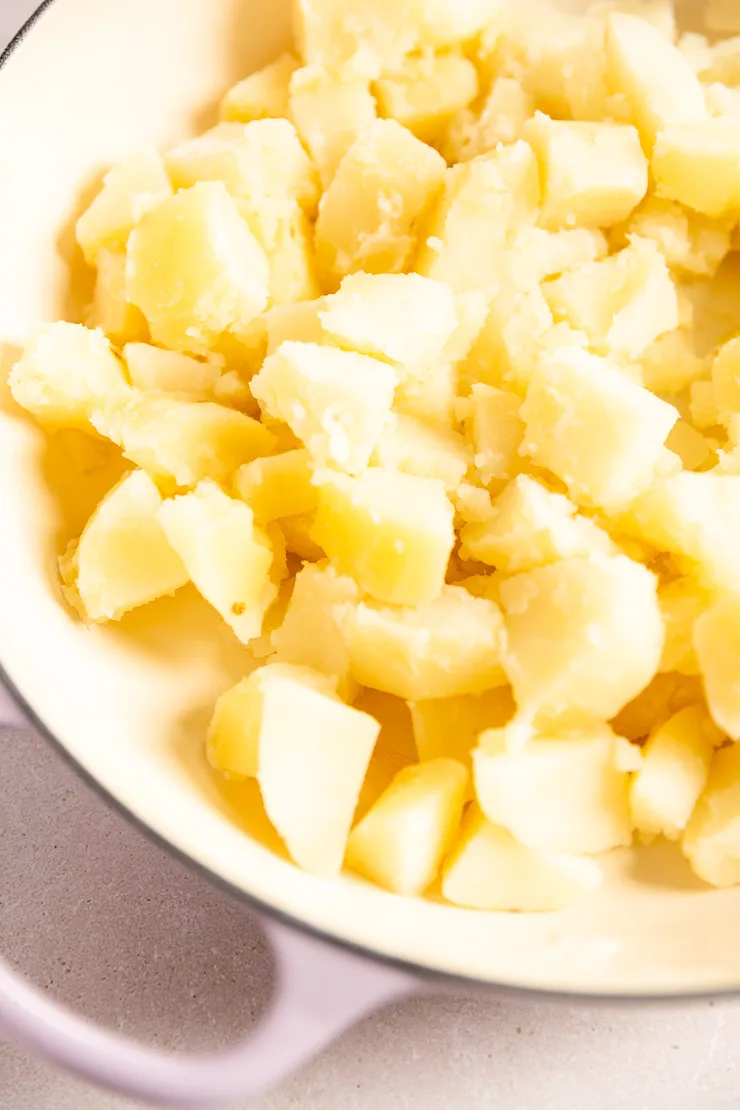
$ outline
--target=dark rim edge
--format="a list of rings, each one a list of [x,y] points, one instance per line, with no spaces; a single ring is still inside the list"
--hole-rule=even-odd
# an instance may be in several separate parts
[[[385,954],[315,927],[276,908],[228,881],[191,857],[133,813],[86,769],[44,723],[14,684],[0,662],[0,681],[39,734],[109,808],[117,812],[148,839],[204,879],[259,913],[331,946],[337,947],[358,957],[400,970],[431,984],[437,984],[449,991],[491,991],[509,996],[534,1000],[589,1004],[605,1003],[620,1004],[678,1004],[740,995],[740,986],[709,991],[704,989],[676,994],[641,993],[615,994],[517,986],[442,971]],[[0,69],[5,65],[40,19],[56,0],[43,0],[0,54]]]

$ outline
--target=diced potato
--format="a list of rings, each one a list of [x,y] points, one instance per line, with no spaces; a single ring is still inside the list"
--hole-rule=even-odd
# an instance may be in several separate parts
[[[702,473],[684,472],[659,479],[635,501],[630,510],[630,518],[642,538],[659,550],[674,553],[688,570],[695,570],[704,586],[711,589],[740,591],[740,569],[736,555],[740,538],[740,476],[715,472]]]
[[[192,487],[206,477],[220,483],[228,481],[240,465],[270,451],[275,439],[267,429],[247,415],[210,402],[192,402],[175,399],[156,393],[135,395],[128,403],[94,413],[91,421],[98,432],[121,447],[126,457],[160,481],[182,487]]]
[[[356,474],[366,466],[391,408],[397,377],[395,370],[385,363],[364,355],[309,343],[285,342],[266,359],[259,373],[252,379],[251,390],[265,413],[274,419],[284,421],[306,446],[315,462],[333,464]]]
[[[354,0],[349,14],[346,0],[296,0],[293,12],[293,28],[299,51],[304,63],[371,79],[400,62],[403,57],[417,45],[420,32],[418,0]]]
[[[129,378],[134,387],[143,391],[155,391],[178,395],[185,399],[203,401],[209,399],[220,376],[219,368],[211,362],[202,362],[185,355],[155,347],[146,343],[132,342],[125,345],[122,352]]]
[[[440,481],[378,468],[371,468],[354,478],[326,473],[319,488],[319,505],[312,535],[341,572],[353,577],[362,589],[378,600],[399,605],[418,605],[438,597],[443,585],[447,563],[454,543],[453,508]]]
[[[248,379],[259,369],[267,352],[267,330],[265,321],[267,316],[266,312],[255,317],[243,328],[237,324],[234,331],[222,333],[214,343],[212,352],[206,353],[206,358],[211,359],[227,372],[235,371],[239,376]]]
[[[675,46],[647,21],[630,14],[615,11],[607,20],[606,51],[608,79],[613,90],[624,94],[629,102],[646,148],[651,149],[658,133],[676,124],[692,123],[705,120],[706,112],[702,87],[689,64]]]
[[[274,61],[240,81],[230,89],[221,102],[220,109],[221,120],[246,123],[256,119],[269,118],[281,118],[288,115],[289,87],[292,75],[299,66],[298,60],[289,52],[285,52]]]
[[[633,237],[627,248],[612,256],[584,266],[543,285],[543,292],[556,320],[563,320],[588,334],[592,345],[602,351],[610,351],[636,359],[659,336],[678,327],[680,322],[678,296],[664,258],[653,241]]]
[[[607,721],[642,690],[658,671],[665,636],[657,596],[657,580],[646,568],[621,555],[612,557],[571,558],[511,578],[501,584],[500,594],[505,615],[508,640],[503,666],[513,687],[519,710],[526,714],[587,716]]]
[[[95,622],[120,619],[127,611],[174,592],[189,581],[189,575],[182,561],[169,542],[159,520],[162,498],[153,481],[141,470],[128,473],[102,500],[88,522],[78,542],[72,544],[60,561],[60,569],[67,595],[88,621]]]
[[[521,750],[509,750],[505,729],[484,732],[473,755],[475,789],[478,803],[488,820],[507,829],[521,843],[533,849],[578,854],[595,854],[631,844],[632,830],[629,801],[630,781],[628,772],[639,765],[639,752],[604,725],[591,725],[573,733],[545,732],[528,741]]]
[[[518,142],[510,147],[502,147],[447,171],[444,190],[425,228],[426,237],[418,253],[415,268],[419,274],[447,283],[458,293],[481,288],[495,290],[502,277],[502,251],[513,242],[516,233],[520,228],[533,225],[537,217],[540,194],[539,174],[534,153],[528,143]]]
[[[719,117],[726,116],[740,119],[740,89],[726,85],[720,82],[715,82],[704,86],[706,104],[710,115]]]
[[[10,389],[16,402],[42,422],[67,427],[86,427],[93,410],[109,397],[125,397],[130,392],[120,362],[113,352],[109,341],[100,330],[90,330],[80,325],[60,322],[39,326],[20,359],[11,370],[8,380]]]
[[[654,241],[665,258],[669,267],[680,275],[691,277],[710,277],[714,275],[730,249],[730,220],[712,220],[687,211],[675,202],[650,195],[633,214],[626,228],[626,235],[616,235],[614,239],[619,247],[626,246],[630,234]]]
[[[199,183],[164,201],[141,220],[128,241],[127,294],[129,301],[143,311],[155,342],[187,354],[205,354],[223,332],[244,329],[266,307],[269,289],[268,261],[221,181]]]
[[[698,617],[694,625],[693,639],[699,668],[704,684],[708,706],[716,724],[734,740],[740,740],[740,683],[737,678],[740,665],[740,599],[736,596],[725,596]]]
[[[690,403],[689,408],[692,422],[697,429],[704,430],[714,427],[720,423],[719,414],[714,386],[712,381],[693,381],[690,388]]]
[[[724,116],[668,128],[660,133],[656,141],[652,164],[657,196],[677,201],[705,216],[717,218],[732,215],[740,205],[740,119]]]
[[[439,143],[452,117],[474,100],[478,93],[478,77],[476,69],[469,59],[457,53],[437,54],[433,53],[407,57],[397,69],[380,77],[373,86],[380,116],[397,120],[424,142]]]
[[[670,840],[678,840],[686,827],[696,804],[705,787],[715,746],[721,744],[723,738],[712,722],[703,706],[695,705],[683,710],[668,720],[651,735],[643,751],[643,761],[631,785],[630,794],[631,819],[636,830],[644,837],[664,836]]]
[[[660,394],[676,394],[689,387],[705,374],[709,367],[708,358],[698,355],[693,333],[689,329],[678,328],[662,335],[643,351],[640,358],[644,386],[652,392]]]
[[[442,861],[458,832],[464,805],[468,774],[462,765],[450,759],[439,759],[405,768],[397,773],[390,785],[351,832],[347,847],[347,865],[386,889],[401,895],[419,895],[429,886],[436,876]]]
[[[295,128],[287,119],[260,119],[247,124],[223,123],[167,152],[164,160],[175,188],[186,189],[199,182],[222,181],[232,196],[247,198],[255,204],[271,199],[296,201],[310,213],[315,211],[319,193],[317,174],[299,139]]]
[[[616,733],[636,743],[644,741],[654,729],[665,723],[670,717],[691,705],[696,704],[703,699],[703,692],[699,678],[671,672],[661,672],[608,723]]]
[[[523,394],[528,387],[537,356],[553,325],[553,315],[540,287],[535,283],[523,287],[515,282],[504,280],[498,287],[491,301],[488,314],[463,370],[463,376],[469,380],[512,389]]]
[[[723,345],[714,359],[711,372],[714,397],[718,412],[718,419],[723,423],[728,423],[733,415],[740,413],[740,338],[733,338]]]
[[[313,512],[318,505],[318,491],[312,483],[313,469],[309,452],[304,449],[297,449],[258,459],[239,468],[235,478],[235,491],[250,506],[258,522],[267,522],[284,517]]]
[[[553,277],[606,257],[609,252],[609,244],[604,233],[598,229],[582,227],[555,231],[548,231],[539,227],[523,229],[517,238],[511,261],[511,269],[514,282],[528,288],[548,278]]]
[[[328,187],[341,160],[360,134],[375,121],[377,116],[375,101],[371,93],[368,80],[329,72],[316,65],[302,68],[293,75],[290,85],[289,112],[301,138],[319,172],[323,189]]]
[[[621,12],[633,15],[647,21],[657,29],[668,42],[675,43],[678,36],[678,32],[674,0],[594,0],[588,7],[588,14],[606,17],[612,12]]]
[[[284,537],[287,552],[295,554],[304,562],[317,562],[325,558],[325,553],[323,549],[313,538],[313,532],[315,521],[315,513],[307,513],[280,518],[279,525]]]
[[[339,619],[347,643],[351,672],[359,683],[412,701],[479,693],[507,683],[500,665],[504,643],[503,621],[498,606],[487,599],[474,597],[460,586],[445,586],[436,598],[413,607],[385,607],[365,602],[347,607]]]
[[[250,390],[248,382],[234,369],[221,373],[214,384],[212,391],[212,397],[216,403],[239,410],[254,418],[259,415],[259,407]]]
[[[342,159],[331,183],[323,196],[316,228],[316,248],[320,274],[327,288],[336,288],[344,276],[361,271],[370,273],[399,272],[407,268],[415,248],[418,223],[443,183],[445,162],[436,151],[422,143],[409,131],[393,120],[378,120],[361,133]]]
[[[589,227],[607,227],[626,219],[644,197],[648,187],[648,167],[636,128],[627,125],[553,120],[539,112],[523,129],[523,135],[537,154],[542,181],[541,223],[553,229],[578,225]]]
[[[722,41],[713,42],[711,49],[711,64],[702,75],[704,80],[724,83],[730,86],[734,86],[740,83],[740,36],[734,36]]]
[[[693,644],[693,633],[695,622],[708,607],[709,597],[707,593],[693,577],[687,576],[673,581],[659,587],[658,597],[665,628],[665,641],[661,663],[661,671],[693,675],[698,674],[698,666]]]
[[[416,748],[419,760],[423,762],[440,758],[455,759],[469,767],[471,751],[476,746],[479,734],[487,729],[503,727],[514,716],[515,706],[510,688],[502,685],[478,695],[464,695],[411,702],[409,706],[411,714]]]
[[[549,469],[563,480],[575,502],[605,508],[609,513],[625,507],[653,481],[667,435],[679,417],[676,409],[636,384],[605,360],[578,348],[562,348],[541,359],[521,411],[527,429],[521,450],[536,463]]]
[[[288,341],[312,343],[319,344],[328,343],[328,337],[324,332],[319,314],[324,304],[323,297],[308,301],[295,303],[288,303],[270,308],[263,316],[267,338],[266,355],[272,355],[282,343]]]
[[[126,295],[126,250],[101,247],[96,256],[97,270],[93,300],[89,310],[86,322],[90,328],[99,328],[116,344],[148,338],[148,330],[145,318],[139,309],[128,302]]]
[[[241,501],[230,498],[212,481],[203,481],[192,492],[164,502],[160,511],[159,518],[168,540],[183,562],[190,577],[200,592],[245,644],[261,634],[264,615],[277,596],[277,585],[272,581],[273,551],[267,535],[254,527],[252,510]]]
[[[339,874],[356,805],[380,726],[373,717],[343,704],[326,688],[327,679],[305,668],[269,663],[242,680],[240,693],[229,692],[226,697],[237,699],[236,712],[229,706],[214,716],[209,741],[210,760],[221,770],[244,775],[257,775],[266,811],[296,864],[310,872],[328,878]]]
[[[350,674],[349,657],[345,639],[338,621],[338,607],[357,604],[360,597],[359,589],[353,579],[338,574],[330,564],[324,562],[317,565],[306,564],[296,576],[293,592],[282,624],[272,634],[271,641],[279,660],[310,667],[337,680],[339,693],[348,701],[357,694],[357,685]]]
[[[437,48],[450,46],[471,40],[490,23],[495,21],[502,5],[501,0],[425,0],[420,6],[421,26],[420,40],[423,45]]]
[[[735,745],[717,752],[714,757],[707,785],[692,815],[682,841],[682,848],[692,868],[700,878],[716,887],[736,886],[740,881],[740,746]]]
[[[472,809],[466,817],[461,837],[444,866],[442,889],[443,898],[452,903],[472,909],[494,911],[544,912],[562,910],[599,887],[602,880],[600,867],[595,861],[556,853],[550,849],[540,852],[524,847],[507,831],[490,823],[477,809]]]
[[[393,408],[398,412],[447,430],[453,422],[458,383],[455,365],[442,361],[425,378],[420,379],[415,375],[408,376],[398,384]]]
[[[94,265],[101,247],[125,248],[129,234],[146,213],[172,194],[172,186],[161,158],[155,150],[145,150],[131,156],[111,169],[105,176],[101,190],[77,222],[76,229],[77,240],[88,262]]]
[[[483,562],[509,574],[514,574],[563,559],[594,554],[610,555],[617,550],[607,534],[592,521],[576,514],[576,507],[563,495],[551,492],[526,475],[518,475],[493,502],[493,516],[484,522],[466,524],[461,533],[463,556]]]
[[[437,428],[403,414],[394,414],[392,421],[386,425],[381,433],[371,457],[371,464],[387,469],[397,470],[424,478],[438,479],[448,491],[457,489],[471,461],[469,450],[463,438],[452,430]]]
[[[525,424],[520,414],[522,403],[521,397],[514,393],[498,389],[486,384],[474,384],[470,396],[458,402],[457,409],[474,452],[473,460],[481,481],[486,485],[496,481],[507,481],[515,477],[521,470],[523,461],[519,451],[525,435]]]
[[[706,438],[686,421],[682,419],[675,424],[666,441],[666,448],[678,456],[685,470],[691,471],[708,469],[711,464],[716,464],[717,458]]]
[[[276,306],[317,298],[320,292],[315,271],[312,224],[296,200],[279,200],[266,203],[259,198],[238,201],[238,210],[267,256],[270,274],[269,287],[271,303]]]
[[[512,143],[521,138],[526,121],[533,115],[535,106],[533,98],[515,78],[501,76],[495,79],[479,111],[472,108],[464,108],[451,120],[442,150],[450,164],[466,161],[492,150],[500,143]]]
[[[319,314],[324,331],[336,344],[376,357],[385,358],[410,368],[420,365],[426,368],[441,355],[458,324],[455,298],[449,286],[414,274],[373,274],[357,273],[344,278],[338,292],[325,298]]]
[[[737,33],[740,29],[740,15],[733,0],[708,0],[706,14],[706,25],[711,30],[725,33],[730,32]]]

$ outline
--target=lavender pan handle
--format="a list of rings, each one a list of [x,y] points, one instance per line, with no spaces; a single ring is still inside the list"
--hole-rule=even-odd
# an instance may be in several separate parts
[[[408,973],[373,962],[303,934],[268,918],[262,922],[274,953],[276,970],[273,998],[256,1031],[243,1042],[212,1055],[180,1056],[156,1051],[94,1025],[64,1008],[0,962],[0,1037],[17,1042],[32,1053],[104,1088],[165,1107],[210,1110],[244,1102],[276,1085],[361,1017],[389,1002],[420,990],[420,981]],[[23,720],[15,708],[11,714],[8,696],[0,686],[0,724],[18,724]]]

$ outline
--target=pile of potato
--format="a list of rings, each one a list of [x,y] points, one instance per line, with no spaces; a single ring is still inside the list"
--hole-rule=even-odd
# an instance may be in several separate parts
[[[64,594],[87,622],[108,621],[192,582],[255,656],[255,669],[217,701],[208,739],[208,759],[227,776],[258,779],[267,813],[295,863],[320,876],[336,876],[344,864],[399,895],[421,895],[436,879],[449,902],[488,910],[553,910],[599,886],[598,854],[659,835],[678,842],[698,876],[718,886],[740,883],[740,708],[740,342],[740,318],[708,341],[702,319],[716,276],[740,241],[740,40],[678,34],[669,0],[600,2],[579,18],[499,0],[295,0],[295,49],[226,93],[217,127],[164,153],[141,151],[111,170],[76,230],[79,244],[98,277],[87,326],[61,322],[41,327],[9,377],[15,399],[47,426],[82,428],[115,443],[132,465],[60,560]],[[355,825],[358,799],[372,761],[381,724],[354,704],[367,688],[409,704],[417,754]]]

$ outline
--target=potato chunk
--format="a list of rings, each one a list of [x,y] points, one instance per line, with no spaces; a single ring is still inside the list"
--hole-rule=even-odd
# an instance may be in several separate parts
[[[700,878],[716,887],[728,887],[740,884],[740,748],[737,744],[715,753],[706,788],[695,808],[684,835],[682,846],[692,868]]]
[[[258,669],[225,697],[239,699],[237,713],[217,707],[209,739],[210,760],[222,771],[258,777],[266,812],[295,862],[309,872],[328,878],[339,874],[355,808],[380,727],[373,717],[343,704],[327,689],[326,678],[305,668],[272,663]]]
[[[653,732],[643,750],[643,761],[631,785],[630,803],[633,826],[645,837],[664,836],[672,841],[680,839],[707,781],[714,748],[723,742],[722,735],[712,722],[703,706],[693,705],[679,712]]]
[[[323,196],[316,228],[316,247],[319,272],[327,288],[335,289],[344,276],[361,271],[370,273],[399,272],[408,267],[415,247],[418,223],[442,184],[445,168],[443,157],[393,120],[378,120],[361,133],[342,159],[331,183]]]
[[[426,478],[439,479],[448,491],[457,489],[471,461],[468,449],[462,437],[454,431],[434,427],[404,414],[394,414],[392,421],[386,425],[381,433],[371,458],[372,464],[387,469],[396,470]]]
[[[462,695],[454,697],[422,700],[409,703],[416,749],[420,762],[441,758],[455,759],[467,766],[471,764],[471,753],[483,731],[504,726],[514,717],[515,705],[509,686],[501,686],[476,695]]]
[[[669,268],[682,276],[695,277],[712,277],[730,250],[730,219],[714,220],[689,212],[676,202],[650,195],[633,214],[626,229],[629,234],[654,241],[665,258]],[[626,235],[623,240],[617,232],[612,240],[624,247],[628,241]]]
[[[740,665],[740,599],[736,596],[726,596],[717,602],[696,620],[694,627],[694,642],[698,664],[705,688],[708,706],[716,724],[734,740],[740,740],[740,684],[738,680],[738,669]]]
[[[444,586],[439,596],[414,608],[391,608],[364,602],[343,611],[340,622],[347,644],[351,671],[359,683],[412,701],[479,693],[507,682],[500,665],[504,646],[504,633],[501,613],[495,602],[473,596],[460,586]]]
[[[740,120],[723,116],[701,121],[668,128],[657,137],[652,163],[657,195],[679,202],[707,217],[721,217],[733,214],[740,204]]]
[[[258,198],[238,201],[238,210],[267,256],[269,271],[269,291],[272,304],[278,306],[315,298],[320,294],[316,276],[313,246],[313,224],[296,200],[275,200],[263,205]]]
[[[188,572],[179,556],[170,544],[159,520],[162,498],[153,481],[141,470],[127,473],[98,505],[78,541],[70,547],[60,561],[60,571],[71,601],[80,608],[84,617],[91,622],[118,620],[128,611],[163,596],[172,594],[189,580]]]
[[[246,504],[228,497],[213,481],[203,481],[192,492],[164,502],[158,516],[169,542],[182,559],[190,577],[200,592],[245,644],[261,634],[264,615],[277,596],[277,586],[272,579],[273,551],[269,538],[254,526],[252,512]]]
[[[597,228],[607,227],[626,219],[646,194],[648,186],[648,164],[641,147],[638,133],[634,127],[620,124],[558,121],[539,113],[523,128],[523,135],[537,154],[542,180],[541,224],[554,229],[578,225]]]
[[[291,52],[285,52],[271,63],[240,81],[227,92],[220,104],[220,116],[223,121],[248,123],[253,120],[265,118],[282,118],[288,115],[289,87],[291,76],[299,66],[299,62]]]
[[[545,732],[531,739],[519,750],[510,750],[506,729],[483,732],[473,756],[476,797],[483,812],[490,821],[505,828],[523,844],[533,849],[579,854],[594,854],[631,844],[632,830],[629,804],[630,772],[640,764],[640,752],[603,725],[590,725],[572,733]]]
[[[723,345],[717,353],[713,361],[711,374],[715,401],[718,411],[718,418],[723,423],[728,423],[733,415],[740,413],[740,338],[733,338]]]
[[[501,281],[490,304],[488,313],[463,369],[463,377],[470,381],[514,391],[522,394],[526,392],[541,347],[546,346],[554,322],[552,312],[538,283],[522,285],[510,278]]]
[[[314,65],[301,68],[291,78],[289,108],[291,117],[319,172],[323,189],[328,187],[341,160],[360,134],[377,119],[375,100],[370,91],[369,82],[361,77],[353,78],[345,74],[337,75]]]
[[[517,394],[485,384],[474,384],[469,398],[458,400],[456,411],[461,420],[474,452],[473,461],[482,483],[488,485],[495,481],[507,481],[514,478],[525,464],[519,450],[525,436],[525,424],[521,415],[522,399]]]
[[[654,574],[625,556],[567,559],[514,577],[501,584],[501,599],[506,621],[508,643],[503,662],[521,712],[528,714],[587,716],[609,721],[648,684],[659,668],[664,635]]]
[[[709,606],[710,596],[693,576],[685,576],[661,586],[658,592],[659,601],[665,629],[665,641],[661,663],[661,671],[693,676],[699,673],[693,642],[693,634],[695,622]]]
[[[675,46],[647,21],[627,13],[613,12],[607,20],[606,51],[608,80],[613,90],[624,94],[629,102],[646,148],[651,149],[658,133],[673,125],[705,120],[707,114],[701,84],[688,63]]]
[[[140,221],[128,242],[127,298],[143,311],[156,342],[186,354],[205,354],[225,331],[244,329],[266,307],[269,289],[268,261],[240,214],[222,182],[202,182],[163,202]]]
[[[119,344],[148,338],[147,323],[141,311],[126,299],[126,249],[101,247],[96,258],[97,271],[93,299],[86,318],[87,325],[92,328],[100,328],[114,343]]]
[[[161,158],[155,150],[145,150],[131,156],[111,169],[105,176],[101,190],[76,224],[76,237],[88,263],[94,264],[102,247],[124,249],[130,233],[142,217],[163,200],[172,195],[172,186]]]
[[[450,164],[468,161],[495,148],[500,143],[511,143],[521,138],[525,124],[534,112],[534,100],[516,79],[504,76],[495,78],[480,110],[466,108],[459,112],[451,121],[442,150]]]
[[[601,507],[610,512],[619,511],[650,485],[663,452],[663,445],[678,416],[676,409],[632,381],[605,360],[578,348],[563,348],[541,358],[521,412],[527,428],[521,451],[536,463],[553,471],[567,486],[575,502]]]
[[[453,508],[440,481],[371,467],[356,478],[327,474],[319,487],[319,505],[312,535],[342,573],[350,574],[371,597],[393,604],[418,605],[438,597],[443,585],[448,560],[454,543]]]
[[[525,847],[504,829],[488,822],[478,809],[472,808],[466,817],[461,836],[444,866],[442,889],[443,898],[452,903],[472,909],[495,911],[546,912],[564,909],[600,886],[602,879],[600,867],[595,861],[559,854],[549,849],[539,852]]]
[[[486,521],[466,524],[461,533],[463,557],[483,562],[508,574],[514,574],[563,559],[594,554],[608,555],[616,552],[616,548],[605,532],[589,519],[577,515],[576,508],[564,495],[551,492],[539,483],[525,475],[518,475],[493,502],[493,515]]]
[[[419,34],[419,6],[416,0],[354,0],[350,14],[345,0],[296,0],[294,11],[294,32],[301,56],[306,64],[319,65],[330,71],[341,71],[371,79],[400,62],[403,57],[417,45]]]
[[[99,432],[121,447],[126,457],[160,481],[182,487],[192,487],[206,477],[219,482],[228,481],[240,465],[268,452],[274,444],[274,438],[267,429],[247,415],[210,402],[192,402],[175,399],[156,393],[133,395],[132,401],[93,414],[92,423]]]
[[[347,847],[346,865],[392,892],[408,896],[422,894],[437,875],[442,859],[449,849],[458,831],[462,815],[468,774],[461,764],[449,759],[439,759],[402,769],[350,834]]]
[[[284,421],[306,446],[315,462],[333,464],[355,474],[367,466],[371,454],[390,411],[397,379],[396,371],[385,363],[364,355],[309,343],[285,342],[265,360],[259,373],[252,380],[250,389],[265,413],[273,419]]]
[[[188,400],[203,401],[210,399],[220,375],[218,367],[208,362],[202,362],[185,355],[155,347],[146,343],[131,342],[125,345],[122,353],[132,385],[141,391],[157,391],[176,395]]]
[[[252,509],[258,522],[267,522],[284,517],[314,512],[318,502],[318,491],[312,483],[313,470],[309,451],[302,449],[296,449],[279,454],[257,459],[240,467],[235,478],[235,489],[238,494]]]
[[[373,86],[380,116],[396,120],[425,142],[438,144],[452,117],[474,100],[478,93],[478,74],[472,62],[461,54],[426,54],[406,58],[397,69],[380,77]]]
[[[120,362],[111,349],[111,344],[101,331],[88,329],[80,325],[60,322],[39,326],[20,359],[13,367],[8,378],[9,387],[16,402],[43,423],[67,427],[86,427],[94,409],[111,396],[125,398],[130,391]]]

